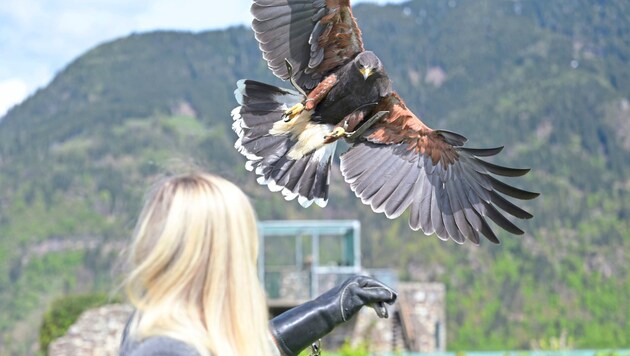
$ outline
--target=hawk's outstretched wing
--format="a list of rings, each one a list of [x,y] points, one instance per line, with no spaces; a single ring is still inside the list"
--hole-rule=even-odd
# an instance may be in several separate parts
[[[497,155],[503,148],[474,149],[462,147],[467,139],[459,134],[445,131],[432,130],[410,111],[395,93],[381,100],[375,111],[388,111],[387,115],[366,132],[365,136],[341,157],[341,170],[345,179],[362,202],[371,206],[375,212],[383,212],[390,218],[399,217],[408,207],[410,211],[409,224],[413,230],[421,229],[426,234],[436,234],[443,240],[450,238],[461,244],[467,239],[479,244],[481,234],[494,243],[500,242],[487,222],[487,218],[511,233],[520,235],[524,232],[506,218],[499,209],[517,218],[528,219],[533,216],[504,198],[500,193],[514,198],[527,200],[535,198],[538,194],[516,188],[500,181],[493,176],[514,177],[525,175],[530,169],[514,169],[488,163],[480,158]]]
[[[254,17],[252,26],[264,58],[275,75],[284,80],[289,79],[289,74],[285,64],[285,58],[292,63],[296,83],[307,90],[314,88],[326,74],[347,62],[364,50],[360,31],[352,14],[349,0],[254,0],[251,11]]]

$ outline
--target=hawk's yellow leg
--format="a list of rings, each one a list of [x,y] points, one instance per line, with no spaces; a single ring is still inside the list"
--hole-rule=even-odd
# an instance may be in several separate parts
[[[284,112],[283,117],[285,122],[288,122],[300,114],[305,108],[304,104],[302,103],[298,103],[293,106]]]
[[[338,126],[331,131],[331,132],[324,136],[324,142],[326,143],[330,143],[335,141],[347,135],[347,133],[344,127]]]

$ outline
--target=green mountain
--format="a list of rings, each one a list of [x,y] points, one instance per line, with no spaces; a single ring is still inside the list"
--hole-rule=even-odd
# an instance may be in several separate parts
[[[304,209],[256,184],[254,177],[244,170],[244,160],[232,147],[235,137],[230,129],[235,81],[244,77],[280,84],[268,71],[249,29],[237,28],[196,34],[161,32],[133,35],[100,45],[69,64],[54,80],[0,120],[0,311],[0,353],[28,353],[43,311],[52,298],[65,294],[115,290],[119,268],[116,260],[128,237],[148,184],[161,174],[196,165],[238,182],[252,198],[261,219],[328,218],[360,219],[363,225],[363,265],[398,268],[402,279],[445,282],[448,292],[448,345],[451,350],[480,350],[529,348],[530,342],[568,333],[577,348],[630,347],[630,266],[626,263],[630,239],[630,3],[623,0],[504,1],[418,0],[397,6],[358,5],[355,11],[367,47],[379,54],[406,103],[432,127],[453,130],[468,136],[471,147],[507,146],[495,163],[534,168],[519,184],[523,187],[543,194],[526,206],[536,217],[522,224],[528,233],[522,237],[500,235],[503,245],[461,246],[408,230],[405,216],[391,221],[360,204],[335,170],[329,207]]]

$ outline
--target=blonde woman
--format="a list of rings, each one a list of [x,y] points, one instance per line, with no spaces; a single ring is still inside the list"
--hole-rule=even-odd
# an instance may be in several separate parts
[[[383,312],[382,302],[393,303],[397,296],[393,291],[379,282],[367,277],[353,277],[340,286],[313,300],[284,313],[269,322],[265,297],[257,276],[258,241],[255,214],[247,198],[241,190],[233,184],[219,177],[203,173],[174,176],[165,180],[151,191],[139,218],[128,254],[129,272],[124,284],[127,296],[136,309],[124,332],[120,354],[137,356],[146,355],[294,355],[353,315],[364,305],[375,304],[381,316]]]

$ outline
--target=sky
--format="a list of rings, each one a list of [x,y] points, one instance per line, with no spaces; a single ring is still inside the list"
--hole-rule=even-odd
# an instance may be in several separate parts
[[[58,72],[74,59],[100,43],[131,34],[157,30],[179,30],[195,32],[225,28],[234,25],[247,24],[252,20],[249,13],[250,1],[246,0],[3,0],[0,9],[0,119],[13,106],[21,102],[36,90],[47,85]],[[384,3],[399,3],[405,0],[354,0],[353,4],[363,2]]]

